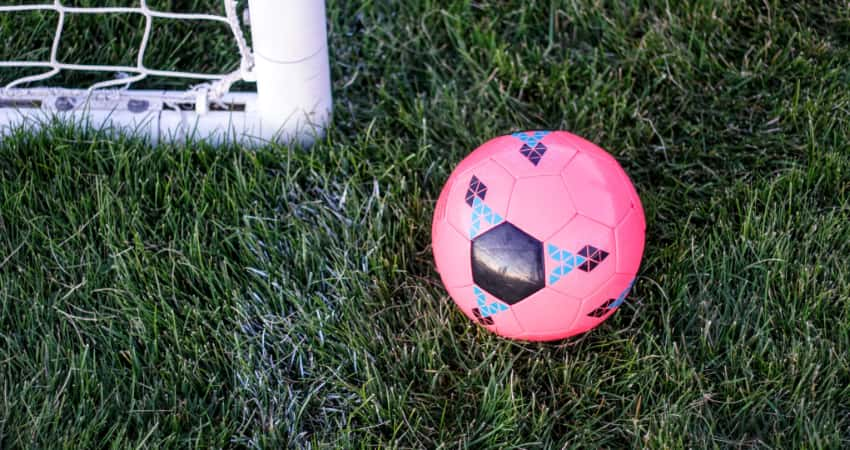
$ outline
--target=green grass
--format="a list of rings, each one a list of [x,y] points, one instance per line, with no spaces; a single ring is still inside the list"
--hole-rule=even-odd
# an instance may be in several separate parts
[[[850,11],[845,2],[629,1],[333,2],[329,5],[336,120],[326,137],[309,150],[271,146],[253,153],[236,148],[158,147],[64,127],[16,135],[0,142],[0,447],[410,447],[419,448],[702,447],[834,448],[850,446],[850,41]],[[463,155],[494,135],[534,128],[573,130],[612,151],[635,181],[649,219],[646,256],[632,296],[609,321],[585,336],[564,342],[533,344],[503,340],[472,324],[453,306],[434,271],[430,248],[430,216],[442,183]]]

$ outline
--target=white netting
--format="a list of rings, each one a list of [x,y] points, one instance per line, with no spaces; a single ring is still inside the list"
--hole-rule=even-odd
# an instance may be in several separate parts
[[[64,5],[61,0],[55,0],[51,3],[8,6],[0,6],[0,12],[54,11],[58,18],[55,32],[50,50],[49,61],[0,60],[0,68],[43,68],[48,70],[43,73],[18,78],[0,88],[0,93],[13,93],[17,87],[49,79],[63,70],[70,70],[113,73],[123,75],[117,78],[95,83],[87,88],[88,93],[98,89],[126,87],[149,76],[180,78],[204,81],[187,91],[186,98],[205,99],[210,102],[219,100],[228,93],[232,84],[240,80],[254,81],[253,67],[254,59],[251,50],[247,44],[237,13],[237,0],[224,0],[225,16],[195,13],[179,13],[155,10],[149,7],[146,0],[140,0],[139,7],[72,7]],[[211,21],[226,24],[230,29],[236,42],[240,55],[240,67],[229,73],[213,74],[152,69],[144,65],[145,54],[150,41],[153,22],[157,18],[166,19]],[[115,13],[136,14],[143,16],[145,21],[143,34],[139,46],[135,66],[76,64],[60,61],[58,56],[67,14],[113,14]]]

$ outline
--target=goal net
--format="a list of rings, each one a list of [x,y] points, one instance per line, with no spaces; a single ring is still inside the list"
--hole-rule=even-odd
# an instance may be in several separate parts
[[[10,5],[8,0],[0,0],[0,138],[16,129],[40,127],[57,119],[99,128],[122,130],[149,138],[153,143],[195,139],[221,143],[227,141],[253,146],[272,141],[310,141],[322,132],[331,111],[331,101],[324,0],[182,0],[17,0]],[[208,10],[196,11],[198,3]]]

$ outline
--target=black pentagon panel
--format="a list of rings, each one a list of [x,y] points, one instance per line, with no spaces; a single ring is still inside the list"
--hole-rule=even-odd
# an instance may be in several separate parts
[[[477,285],[507,304],[514,304],[522,300],[545,286],[545,273],[542,243],[538,240],[508,222],[504,222],[472,240],[471,260],[473,280]]]

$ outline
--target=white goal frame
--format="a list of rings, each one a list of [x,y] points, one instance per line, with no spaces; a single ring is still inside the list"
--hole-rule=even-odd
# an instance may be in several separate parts
[[[226,16],[155,11],[142,0],[139,7],[115,7],[89,8],[64,6],[61,0],[45,0],[45,4],[13,6],[0,6],[0,13],[44,10],[56,14],[57,24],[49,61],[0,61],[0,68],[20,67],[43,68],[43,73],[17,79],[0,86],[0,139],[20,128],[38,128],[57,119],[98,129],[120,130],[149,139],[153,144],[197,140],[219,144],[231,142],[255,148],[270,142],[297,142],[308,144],[321,135],[330,117],[332,103],[324,0],[248,0],[248,12],[253,48],[248,48],[236,10],[237,0],[224,0]],[[152,21],[158,18],[213,21],[229,25],[240,51],[240,68],[230,74],[211,74],[158,70],[145,67],[143,59],[151,37]],[[139,14],[145,17],[145,28],[135,66],[80,65],[57,60],[65,19],[68,14],[108,14],[112,13]],[[29,87],[31,83],[46,82],[62,70],[80,70],[121,74],[120,78],[103,81],[78,89],[50,86]],[[131,90],[127,86],[149,76],[180,78],[202,83],[183,91]],[[232,84],[238,81],[256,82],[256,92],[229,92]]]

